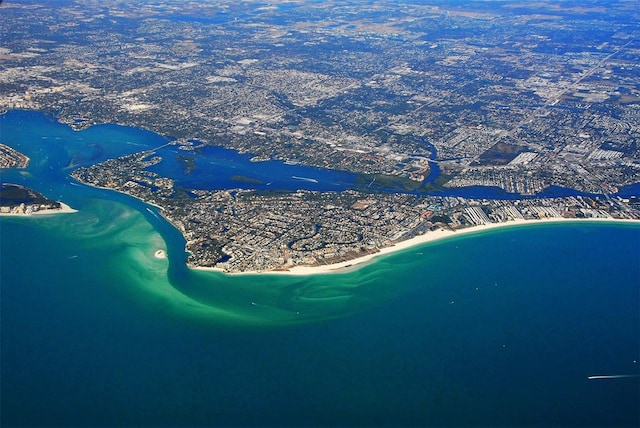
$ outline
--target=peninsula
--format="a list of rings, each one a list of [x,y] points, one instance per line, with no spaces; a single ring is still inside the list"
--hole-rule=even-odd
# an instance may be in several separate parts
[[[0,143],[0,168],[25,168],[28,164],[30,159],[25,155],[4,144]]]
[[[188,266],[202,268],[213,268],[231,273],[276,271],[285,272],[300,266],[343,266],[384,251],[400,248],[397,244],[442,236],[444,232],[488,225],[506,225],[518,221],[545,219],[625,219],[640,220],[640,200],[611,196],[515,199],[473,199],[458,197],[358,191],[322,192],[305,190],[272,192],[238,188],[219,190],[187,189],[176,186],[174,180],[149,169],[164,161],[155,151],[144,151],[75,170],[71,176],[85,184],[117,190],[159,207],[161,215],[181,231],[187,242]]]

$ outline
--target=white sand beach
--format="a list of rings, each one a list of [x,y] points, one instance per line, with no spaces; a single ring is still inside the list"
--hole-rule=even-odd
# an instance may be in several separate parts
[[[56,209],[51,209],[41,210],[30,212],[0,212],[0,216],[22,216],[26,217],[33,216],[39,216],[46,215],[59,214],[74,213],[78,211],[65,204],[60,201],[60,208]]]
[[[306,266],[300,265],[281,270],[263,271],[253,271],[237,273],[228,273],[219,268],[199,267],[190,267],[195,270],[212,271],[234,275],[253,274],[294,275],[303,276],[334,273],[342,273],[360,267],[378,257],[414,247],[423,244],[453,237],[474,233],[480,233],[493,229],[518,226],[526,226],[547,223],[570,222],[578,223],[583,222],[629,222],[640,224],[640,220],[605,218],[596,218],[584,219],[557,217],[526,220],[521,219],[498,223],[491,223],[454,230],[441,229],[429,232],[401,242],[382,248],[378,252],[350,260],[328,265]]]

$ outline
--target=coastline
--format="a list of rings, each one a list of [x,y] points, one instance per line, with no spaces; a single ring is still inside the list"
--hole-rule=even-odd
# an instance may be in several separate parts
[[[589,223],[594,222],[617,223],[631,223],[640,225],[640,220],[609,218],[591,218],[585,219],[556,217],[539,219],[518,219],[497,223],[491,223],[454,230],[441,229],[425,233],[407,240],[401,241],[380,249],[378,252],[346,261],[325,265],[308,266],[298,265],[280,270],[236,272],[225,272],[222,268],[193,266],[187,265],[191,269],[201,271],[217,272],[227,275],[275,275],[308,276],[322,274],[344,273],[362,267],[378,257],[394,253],[424,244],[454,237],[483,232],[500,228],[519,226],[529,226],[538,224],[559,223]]]
[[[62,202],[57,202],[60,204],[60,208],[54,209],[50,209],[40,210],[28,213],[12,212],[6,213],[0,212],[0,217],[25,217],[38,216],[58,214],[65,214],[78,212],[78,210],[72,208],[68,205]]]

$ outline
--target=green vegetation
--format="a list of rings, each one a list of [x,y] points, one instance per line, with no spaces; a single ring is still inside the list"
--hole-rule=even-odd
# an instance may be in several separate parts
[[[196,169],[196,164],[195,166],[196,159],[192,157],[179,154],[175,157],[181,165],[186,176]]]
[[[10,184],[2,184],[0,191],[0,206],[16,206],[22,203],[31,205],[32,204],[39,204],[43,205],[58,204],[57,202],[46,198],[39,193],[31,189],[22,186]]]
[[[451,223],[451,219],[446,215],[442,214],[440,215],[436,215],[432,216],[429,220],[433,223],[443,223],[447,224]]]
[[[253,184],[257,185],[262,184],[262,181],[258,179],[253,178],[241,175],[232,175],[231,180],[235,182],[239,182]]]
[[[441,174],[432,182],[426,184],[420,189],[420,193],[429,194],[445,191],[444,185],[453,177],[451,175]]]
[[[480,155],[478,165],[505,165],[515,158],[519,154],[526,151],[526,147],[506,143],[498,142]]]
[[[254,190],[252,191],[239,193],[237,197],[240,199],[249,199],[256,196],[276,197],[294,193],[287,190]]]
[[[369,190],[373,191],[383,189],[403,191],[413,191],[418,189],[422,184],[422,182],[415,181],[408,178],[391,175],[381,174],[359,174],[355,181],[356,186],[360,188],[363,191]]]

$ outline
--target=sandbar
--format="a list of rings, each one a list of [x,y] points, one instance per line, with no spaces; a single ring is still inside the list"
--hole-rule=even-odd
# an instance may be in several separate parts
[[[308,266],[309,265],[299,265],[266,271],[228,272],[216,267],[198,267],[190,266],[191,269],[206,271],[212,271],[232,275],[258,274],[263,275],[285,275],[306,276],[322,274],[343,273],[359,268],[378,257],[407,249],[427,243],[458,236],[474,233],[479,233],[500,228],[519,226],[526,226],[546,223],[569,222],[577,223],[586,222],[620,222],[640,224],[640,220],[608,218],[590,218],[586,219],[557,217],[549,217],[540,219],[518,219],[497,223],[490,223],[458,229],[441,229],[430,231],[418,236],[383,247],[378,252],[353,259],[333,264]]]

